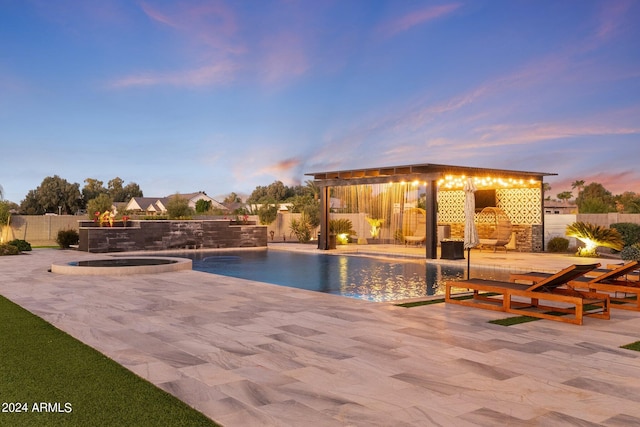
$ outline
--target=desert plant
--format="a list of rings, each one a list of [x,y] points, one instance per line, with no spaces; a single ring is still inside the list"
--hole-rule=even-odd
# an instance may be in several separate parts
[[[17,247],[19,251],[23,252],[32,250],[31,244],[28,242],[24,240],[19,239],[15,239],[7,243],[10,245],[16,246]]]
[[[567,252],[569,245],[569,240],[565,238],[561,237],[554,237],[548,242],[547,247],[548,252],[553,252],[558,253]]]
[[[381,219],[367,217],[366,219],[369,223],[371,227],[370,232],[372,238],[378,238],[379,236],[380,230],[385,220]]]
[[[0,256],[11,255],[16,255],[20,254],[20,251],[16,246],[7,244],[0,244]]]
[[[314,228],[306,215],[302,214],[299,219],[295,218],[291,219],[290,228],[293,234],[297,237],[298,241],[302,243],[306,243],[310,241],[313,228]]]
[[[339,219],[333,219],[329,221],[329,227],[330,233],[337,235],[337,242],[341,244],[348,244],[349,235],[355,235],[356,233],[353,227],[351,220],[344,218]]]
[[[618,251],[622,250],[624,245],[621,237],[617,230],[583,222],[576,222],[566,227],[566,235],[570,237],[574,237],[584,243],[586,247],[578,249],[577,256],[597,256],[597,247],[607,247]]]
[[[79,242],[79,235],[77,231],[72,229],[63,229],[58,232],[56,240],[61,249],[68,249],[73,245],[77,245]]]
[[[630,223],[614,223],[609,227],[618,231],[623,241],[625,247],[633,245],[640,242],[640,224]]]
[[[635,260],[640,261],[640,244],[637,244],[633,245],[624,247],[620,253],[620,256],[622,260],[629,261],[633,261]]]

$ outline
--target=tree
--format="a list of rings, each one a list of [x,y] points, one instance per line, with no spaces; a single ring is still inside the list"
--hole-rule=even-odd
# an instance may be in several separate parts
[[[572,189],[578,189],[578,197],[579,197],[582,190],[584,188],[585,182],[584,180],[577,180],[572,183]]]
[[[0,200],[0,228],[9,224],[9,221],[11,213],[11,206],[9,202],[2,200]]]
[[[177,195],[172,196],[166,206],[168,215],[170,219],[185,219],[190,218],[193,214],[193,209],[189,207],[189,203],[187,199],[183,197],[176,194]]]
[[[1,201],[4,197],[4,191],[2,186],[0,184],[0,199]]]
[[[568,191],[565,191],[560,193],[556,196],[559,200],[563,201],[566,201],[572,198],[572,193]]]
[[[286,186],[280,181],[275,181],[275,182],[266,187],[262,186],[258,186],[252,193],[247,200],[247,203],[261,204],[264,203],[273,203],[282,202],[294,195],[294,191],[290,188]]]
[[[233,192],[224,198],[223,203],[224,205],[228,204],[241,203],[242,201],[240,197],[234,192]]]
[[[602,186],[602,184],[593,182],[584,187],[576,199],[576,203],[578,206],[580,213],[598,213],[615,212],[615,202],[611,193]]]
[[[107,191],[109,195],[110,195],[114,202],[125,202],[129,200],[134,197],[142,197],[143,194],[138,184],[134,183],[130,183],[125,186],[123,181],[120,177],[116,177],[108,182],[108,187]]]
[[[85,185],[82,190],[83,199],[87,202],[98,197],[99,194],[107,193],[107,189],[104,187],[103,182],[97,179],[91,178],[86,178],[84,181]]]
[[[543,198],[546,200],[550,200],[550,196],[546,196],[545,198],[545,194],[549,193],[551,189],[551,187],[549,183],[543,183],[542,191],[543,193]]]
[[[96,197],[92,199],[87,202],[87,214],[92,220],[95,216],[96,212],[103,213],[111,210],[113,205],[113,201],[110,196],[106,193],[101,193]]]
[[[620,195],[615,196],[614,198],[616,205],[620,207],[619,211],[622,213],[640,213],[640,196],[634,192],[627,191]]]
[[[79,210],[81,202],[81,195],[78,183],[70,183],[56,174],[52,177],[46,177],[38,188],[30,191],[25,199],[21,204],[21,211],[31,214],[42,214],[47,212],[56,213],[73,214]]]

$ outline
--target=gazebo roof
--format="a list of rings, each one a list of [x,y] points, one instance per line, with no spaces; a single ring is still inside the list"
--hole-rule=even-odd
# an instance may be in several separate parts
[[[409,165],[345,170],[307,173],[304,175],[311,176],[316,180],[323,181],[329,185],[337,185],[364,184],[388,182],[399,180],[438,180],[450,175],[482,177],[489,176],[496,178],[531,179],[542,181],[543,177],[557,175],[553,173],[484,168],[435,164],[415,164]]]

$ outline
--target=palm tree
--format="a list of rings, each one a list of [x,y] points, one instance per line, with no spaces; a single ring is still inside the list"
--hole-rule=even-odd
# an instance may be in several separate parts
[[[578,196],[579,196],[583,188],[584,188],[585,182],[584,180],[577,180],[572,183],[572,189],[578,189]]]

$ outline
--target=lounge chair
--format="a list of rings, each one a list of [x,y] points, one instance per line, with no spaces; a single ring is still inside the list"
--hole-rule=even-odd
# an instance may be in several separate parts
[[[585,289],[591,292],[604,292],[610,294],[610,299],[612,303],[611,307],[621,309],[640,311],[640,282],[633,280],[629,280],[625,278],[628,274],[637,270],[640,263],[637,261],[632,261],[625,264],[616,266],[612,269],[602,269],[599,274],[593,277],[582,276],[568,282],[566,285],[574,289]],[[535,272],[529,272],[527,273],[515,273],[510,275],[510,282],[525,281],[532,283],[537,283],[550,275],[549,273]],[[601,270],[599,269],[593,269],[590,273]]]
[[[564,287],[569,282],[582,276],[587,272],[599,267],[599,263],[588,265],[572,265],[531,285],[502,281],[478,279],[471,279],[464,281],[454,281],[446,283],[445,302],[450,303],[518,314],[582,325],[584,316],[606,319],[610,319],[610,300],[608,294],[585,291]],[[469,289],[473,291],[472,299],[455,299],[450,295],[453,288]],[[548,312],[559,312],[567,315],[559,316]]]

